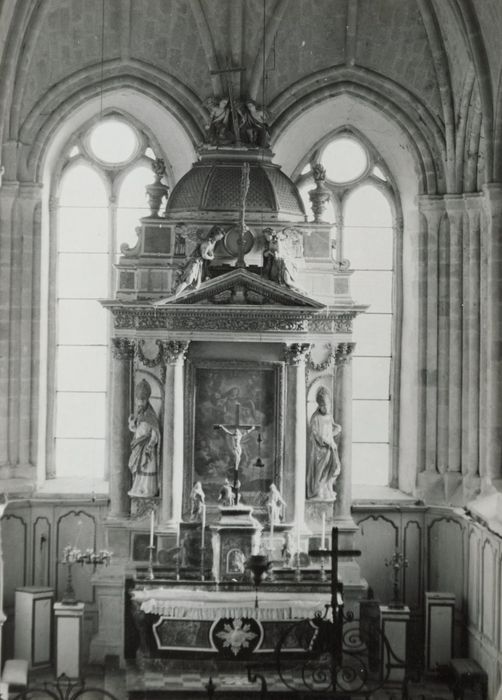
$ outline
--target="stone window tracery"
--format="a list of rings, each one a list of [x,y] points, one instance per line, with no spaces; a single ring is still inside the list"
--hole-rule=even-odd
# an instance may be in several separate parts
[[[329,195],[326,199],[322,220],[333,224],[335,266],[354,271],[351,280],[351,293],[355,302],[369,305],[367,312],[359,316],[354,324],[354,338],[356,346],[353,358],[353,483],[384,486],[392,482],[391,445],[393,441],[393,368],[395,352],[395,333],[393,320],[396,306],[395,289],[395,213],[397,200],[390,175],[376,152],[355,134],[343,131],[327,138],[310,153],[299,166],[297,182],[307,212],[313,211],[309,195],[321,176],[323,187]]]
[[[115,287],[114,268],[122,243],[134,245],[137,239],[135,230],[141,217],[149,214],[144,186],[153,182],[152,163],[156,156],[154,147],[140,130],[122,117],[113,115],[87,126],[67,144],[65,157],[53,190],[55,194],[55,232],[52,249],[53,292],[52,333],[50,341],[54,351],[51,355],[54,391],[49,397],[49,435],[46,473],[49,477],[100,480],[107,477],[108,393],[110,319],[97,300],[112,296]]]

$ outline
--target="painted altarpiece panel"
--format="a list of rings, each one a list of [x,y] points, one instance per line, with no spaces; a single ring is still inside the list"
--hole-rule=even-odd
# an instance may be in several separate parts
[[[242,502],[259,509],[264,507],[267,492],[272,481],[280,488],[282,476],[284,433],[284,369],[282,363],[272,362],[198,360],[191,363],[187,376],[186,394],[187,400],[185,454],[187,458],[184,483],[184,511],[189,511],[189,493],[195,481],[202,481],[208,507],[217,505],[220,490],[225,478],[233,480],[234,461],[229,442],[229,436],[213,427],[218,424],[235,425],[237,403],[239,404],[240,424],[260,426],[243,438],[239,474]],[[263,467],[255,465],[259,456],[263,462]]]

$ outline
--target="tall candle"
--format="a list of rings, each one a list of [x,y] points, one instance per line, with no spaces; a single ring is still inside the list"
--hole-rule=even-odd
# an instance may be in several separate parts
[[[152,508],[150,515],[150,539],[149,546],[152,547],[154,546],[154,511]]]
[[[204,503],[202,506],[202,524],[201,543],[201,547],[204,548],[205,535],[206,517],[206,506]]]
[[[323,549],[327,548],[325,547],[326,527],[326,515],[323,511],[322,516],[322,529],[321,544],[321,548]]]

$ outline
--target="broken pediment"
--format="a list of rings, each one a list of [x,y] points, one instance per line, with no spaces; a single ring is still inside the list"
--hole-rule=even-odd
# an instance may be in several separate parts
[[[325,305],[309,297],[299,290],[267,280],[258,275],[243,268],[238,268],[202,283],[198,289],[185,291],[177,296],[173,296],[159,302],[155,302],[155,306],[203,304],[220,305],[274,305],[290,307],[298,307],[306,309],[323,309]]]

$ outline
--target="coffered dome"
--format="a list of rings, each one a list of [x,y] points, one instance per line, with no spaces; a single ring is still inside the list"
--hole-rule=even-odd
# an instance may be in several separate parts
[[[246,198],[246,219],[251,220],[264,217],[288,221],[305,221],[306,217],[302,201],[295,184],[281,171],[280,166],[272,163],[270,154],[265,152],[234,149],[206,149],[201,153],[200,158],[178,183],[174,188],[167,204],[166,216],[178,217],[182,212],[184,218],[207,216],[225,217],[225,212],[234,216],[241,206],[241,182],[244,163],[249,163],[249,187]]]

